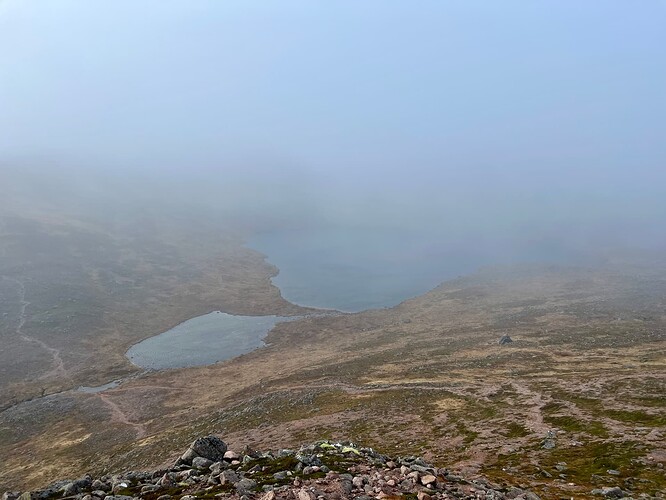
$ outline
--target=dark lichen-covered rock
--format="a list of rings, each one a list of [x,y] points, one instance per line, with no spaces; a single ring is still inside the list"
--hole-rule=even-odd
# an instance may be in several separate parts
[[[227,450],[227,444],[216,436],[210,435],[195,440],[181,457],[179,461],[182,463],[191,464],[194,458],[199,457],[215,462],[222,461]]]

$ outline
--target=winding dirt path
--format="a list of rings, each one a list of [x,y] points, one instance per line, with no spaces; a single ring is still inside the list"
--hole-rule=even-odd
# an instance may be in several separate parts
[[[145,437],[147,433],[145,424],[131,421],[126,413],[104,393],[98,393],[100,400],[111,410],[111,421],[123,424],[134,428],[136,433],[136,439],[141,439]]]
[[[27,342],[36,344],[48,352],[52,358],[52,366],[50,370],[39,377],[41,379],[59,377],[70,378],[62,359],[60,350],[49,346],[41,340],[29,336],[23,332],[23,328],[26,322],[26,309],[32,303],[26,300],[26,291],[24,283],[17,279],[5,276],[2,276],[2,278],[15,283],[19,288],[20,310],[19,317],[19,321],[15,330],[18,337]]]

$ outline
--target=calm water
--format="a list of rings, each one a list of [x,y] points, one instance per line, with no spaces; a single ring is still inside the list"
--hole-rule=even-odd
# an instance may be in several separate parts
[[[154,370],[208,365],[246,353],[264,345],[262,340],[277,322],[296,319],[273,316],[235,316],[220,312],[213,312],[186,321],[167,331],[136,344],[129,349],[126,355],[132,363],[143,368]]]
[[[389,307],[434,288],[444,280],[472,272],[488,260],[474,251],[460,251],[453,247],[445,247],[430,240],[414,235],[397,234],[393,231],[341,230],[319,231],[285,231],[260,234],[249,241],[249,246],[267,255],[268,261],[277,266],[281,272],[272,280],[286,299],[296,304],[354,312],[374,308]]]
[[[448,279],[471,273],[483,265],[530,261],[551,262],[570,260],[571,256],[552,245],[526,245],[520,249],[512,247],[511,252],[501,252],[499,244],[472,244],[468,241],[438,239],[431,235],[379,230],[327,230],[317,231],[281,231],[257,235],[247,244],[267,255],[268,260],[279,268],[280,272],[273,280],[287,300],[301,305],[352,312],[375,308],[389,307],[426,292]],[[277,322],[298,319],[273,316],[235,316],[219,312],[214,312],[187,321],[165,332],[140,342],[128,350],[127,356],[134,364],[147,369],[168,369],[213,364],[251,351],[263,345],[262,340]],[[106,386],[98,388],[81,388],[88,391],[105,390]]]
[[[461,236],[448,238],[424,233],[387,230],[325,230],[267,232],[255,236],[248,242],[249,246],[267,255],[267,260],[278,267],[280,272],[273,281],[286,299],[296,304],[351,312],[393,306],[409,298],[425,293],[446,280],[472,273],[482,266],[523,262],[539,262],[544,263],[571,262],[574,255],[550,241],[527,241],[520,244],[503,242],[500,236],[492,241],[471,241]]]

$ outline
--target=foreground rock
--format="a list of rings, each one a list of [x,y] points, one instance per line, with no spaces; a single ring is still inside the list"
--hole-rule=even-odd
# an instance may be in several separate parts
[[[445,469],[437,468],[417,457],[404,457],[390,458],[369,448],[361,448],[349,443],[332,443],[324,441],[303,447],[299,451],[285,450],[263,453],[248,449],[240,453],[227,450],[226,444],[214,435],[196,439],[172,468],[150,472],[127,472],[123,474],[93,478],[89,476],[73,481],[59,481],[41,491],[6,493],[1,500],[43,500],[53,498],[69,498],[81,500],[130,500],[137,499],[160,500],[180,499],[187,500],[224,498],[274,500],[354,499],[358,500],[400,498],[421,500],[442,499],[508,499],[539,500],[538,495],[513,487],[503,488],[483,480],[467,480]]]
[[[212,463],[223,460],[227,451],[227,445],[219,438],[215,436],[206,436],[195,440],[181,457],[176,465],[183,464],[188,464],[190,465],[197,461],[201,463],[203,459]]]

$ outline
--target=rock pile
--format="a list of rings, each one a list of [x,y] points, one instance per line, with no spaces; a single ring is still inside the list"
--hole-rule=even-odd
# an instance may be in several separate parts
[[[408,500],[454,499],[512,499],[539,500],[538,495],[516,488],[502,488],[483,480],[467,480],[444,469],[434,467],[417,457],[390,458],[369,448],[357,447],[350,443],[333,443],[322,441],[302,448],[297,451],[283,449],[276,452],[262,453],[247,448],[239,453],[228,450],[226,444],[214,435],[196,439],[171,468],[152,472],[128,472],[123,474],[93,478],[89,475],[74,481],[59,481],[40,491],[21,493],[5,493],[1,500],[45,500],[53,498],[66,498],[80,500],[167,500],[176,499],[185,500],[226,498],[267,500],[286,499],[292,500],[349,499],[361,500],[402,498]]]

